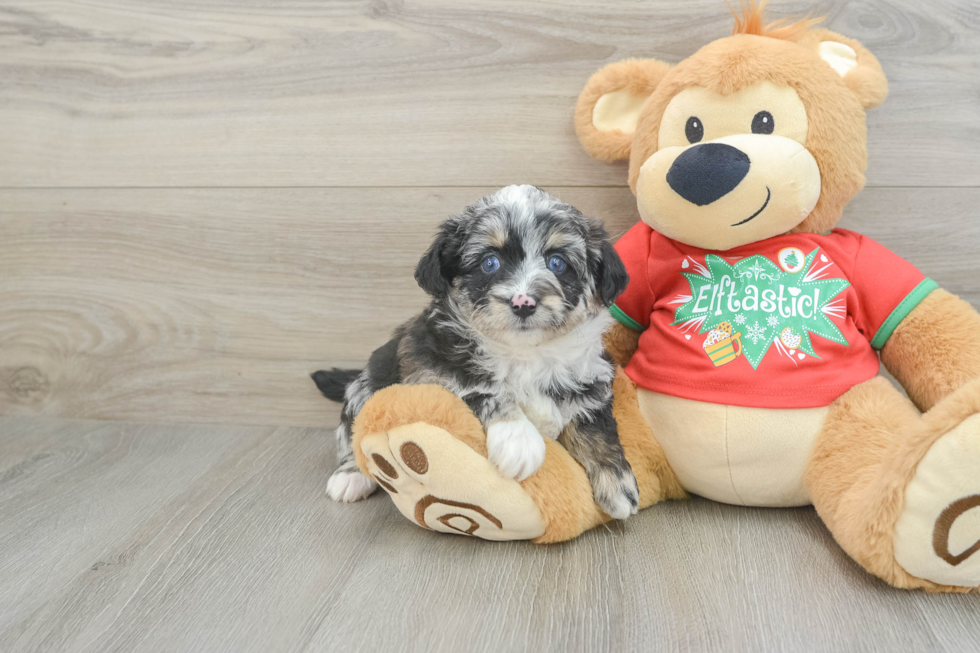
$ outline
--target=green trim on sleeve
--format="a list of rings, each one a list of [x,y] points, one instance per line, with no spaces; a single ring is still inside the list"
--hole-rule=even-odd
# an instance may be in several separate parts
[[[641,332],[645,330],[645,327],[633,319],[615,304],[614,304],[609,307],[610,314],[619,322],[632,330]]]
[[[883,347],[896,328],[908,315],[929,293],[938,288],[938,284],[930,278],[926,278],[916,286],[892,312],[880,327],[871,341],[872,347],[879,350]]]

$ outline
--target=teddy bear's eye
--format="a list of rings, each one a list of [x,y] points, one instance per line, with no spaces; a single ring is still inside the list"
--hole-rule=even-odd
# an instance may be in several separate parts
[[[701,141],[704,134],[703,124],[695,115],[688,118],[685,129],[686,136],[689,142],[693,144]]]
[[[754,115],[752,122],[752,132],[756,134],[771,134],[774,130],[774,120],[772,115],[767,111],[761,111]]]

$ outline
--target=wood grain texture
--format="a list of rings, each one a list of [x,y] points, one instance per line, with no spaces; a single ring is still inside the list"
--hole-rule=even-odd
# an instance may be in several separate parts
[[[417,312],[426,303],[411,274],[438,222],[492,188],[424,189],[306,189],[0,190],[0,413],[110,419],[261,424],[323,425],[331,406],[317,394],[307,374],[326,366],[360,366],[399,323]],[[980,224],[971,218],[980,204],[980,189],[912,189],[867,189],[849,208],[842,225],[861,230],[912,261],[946,288],[980,306],[980,263],[975,256]],[[619,235],[636,221],[635,203],[627,188],[549,188],[587,213],[604,217],[611,233]]]
[[[980,595],[936,595],[892,589],[864,572],[839,549],[811,509],[768,510],[734,507],[698,500],[653,506],[624,524],[594,530],[567,544],[493,543],[424,531],[403,518],[383,493],[355,505],[334,504],[322,494],[332,455],[332,436],[322,429],[111,423],[0,417],[0,651],[262,651],[630,651],[965,651],[980,648]]]
[[[625,167],[600,165],[582,153],[571,128],[574,102],[589,75],[605,64],[625,57],[652,57],[675,63],[710,41],[730,33],[732,20],[722,0],[662,0],[643,2],[484,0],[333,0],[233,0],[139,2],[132,0],[39,3],[34,0],[1,0],[0,9],[0,182],[1,186],[411,186],[504,185],[518,181],[544,185],[625,185]],[[830,28],[862,41],[880,59],[890,80],[891,99],[869,115],[870,185],[980,186],[980,102],[977,92],[980,81],[980,6],[973,0],[848,2],[844,0],[788,0],[773,4],[772,17],[823,13]]]

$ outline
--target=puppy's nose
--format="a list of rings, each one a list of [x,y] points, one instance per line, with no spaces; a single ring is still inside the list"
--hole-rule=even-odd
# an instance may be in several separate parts
[[[750,159],[744,152],[732,146],[721,143],[705,143],[686,149],[673,163],[667,173],[666,180],[670,187],[683,198],[699,206],[707,205],[717,200],[736,188],[749,171]]]
[[[512,311],[520,318],[526,318],[532,315],[536,309],[536,301],[528,295],[524,294],[514,295],[512,299]]]

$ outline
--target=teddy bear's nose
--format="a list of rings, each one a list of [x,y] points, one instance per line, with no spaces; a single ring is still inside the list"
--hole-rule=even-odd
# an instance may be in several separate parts
[[[667,173],[666,180],[670,187],[683,198],[699,206],[707,205],[717,200],[736,188],[749,171],[750,163],[749,157],[742,151],[732,146],[721,143],[706,143],[691,147],[681,154],[673,163]]]

